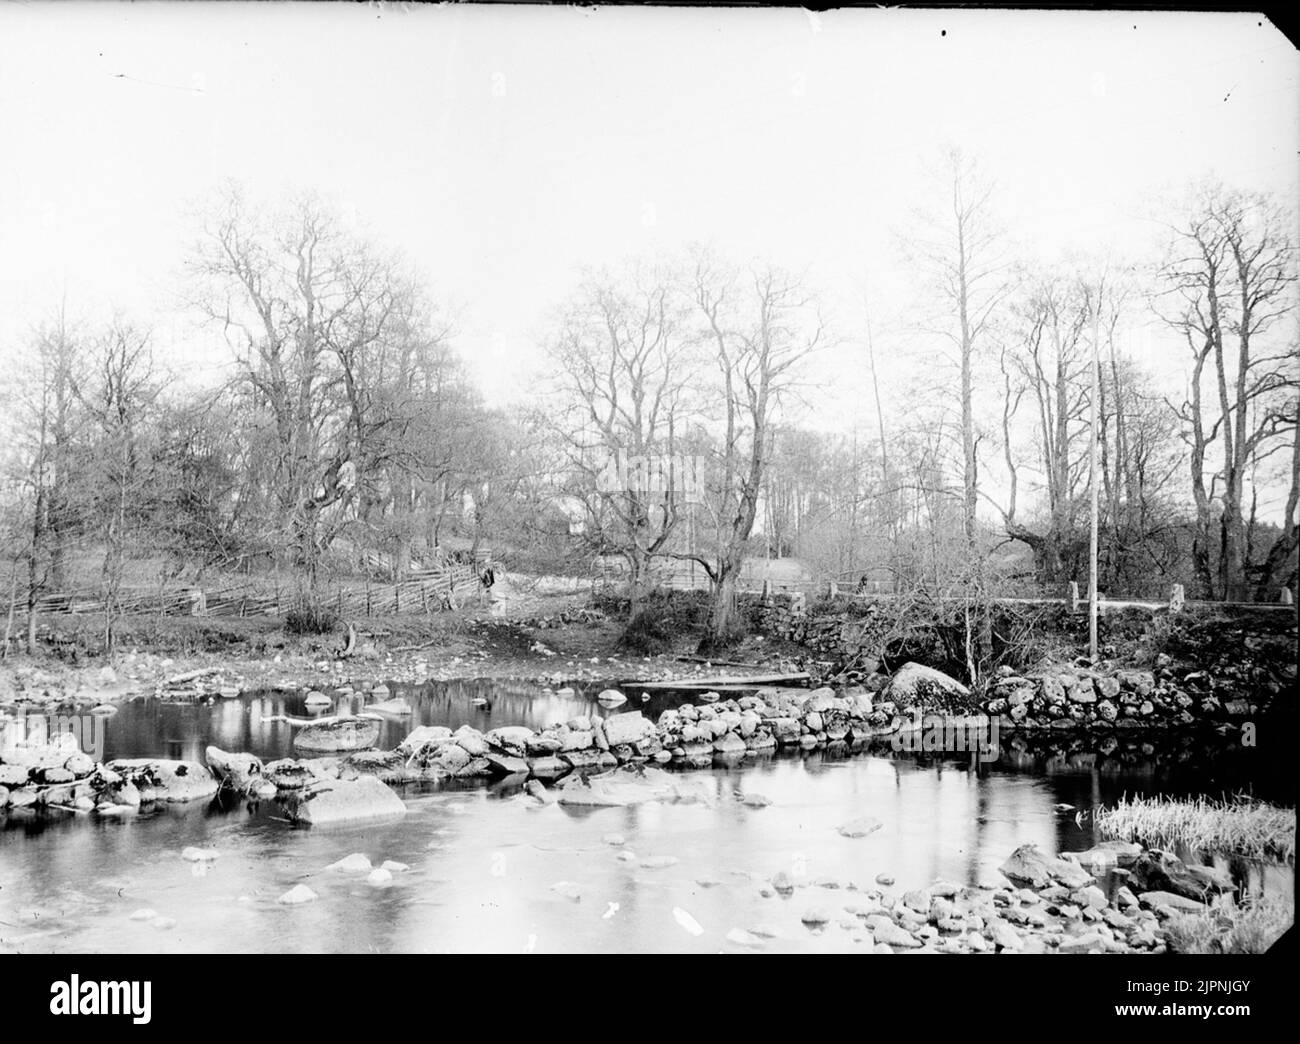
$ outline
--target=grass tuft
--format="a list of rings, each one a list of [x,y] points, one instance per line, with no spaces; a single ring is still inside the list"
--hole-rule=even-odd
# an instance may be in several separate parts
[[[1148,798],[1122,798],[1116,806],[1097,811],[1096,823],[1108,837],[1162,847],[1182,844],[1196,851],[1235,854],[1257,859],[1295,859],[1296,814],[1294,809],[1280,807],[1244,796],[1228,800]]]
[[[1167,945],[1171,952],[1202,954],[1256,954],[1266,952],[1294,922],[1294,904],[1278,897],[1263,897],[1239,905],[1229,897],[1204,913],[1186,913],[1175,915],[1165,925]]]

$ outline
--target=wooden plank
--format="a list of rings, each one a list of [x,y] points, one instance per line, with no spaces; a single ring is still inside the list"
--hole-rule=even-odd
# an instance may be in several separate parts
[[[742,687],[746,688],[769,685],[804,682],[810,680],[810,675],[804,671],[799,673],[760,675],[750,677],[732,676],[724,676],[702,679],[693,677],[674,680],[634,681],[623,683],[626,688],[638,687],[649,690],[708,691],[714,689]]]

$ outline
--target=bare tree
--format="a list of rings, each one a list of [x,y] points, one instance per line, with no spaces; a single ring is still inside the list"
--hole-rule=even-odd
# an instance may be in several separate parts
[[[693,283],[695,305],[703,318],[721,395],[721,434],[710,500],[717,524],[712,555],[692,555],[704,568],[712,585],[712,601],[707,642],[717,645],[728,643],[733,632],[737,583],[755,521],[764,475],[771,457],[774,427],[783,399],[795,389],[802,363],[824,342],[825,327],[816,298],[794,276],[768,265],[740,275],[703,254],[697,257]]]
[[[634,609],[648,591],[652,560],[666,551],[682,516],[685,489],[679,456],[691,419],[691,385],[697,374],[696,359],[685,317],[687,304],[675,273],[664,265],[634,264],[622,273],[591,273],[569,303],[549,349],[560,399],[554,430],[565,445],[574,480],[570,490],[587,504],[588,538],[598,552],[618,554],[627,562]]]
[[[1165,321],[1182,335],[1192,358],[1192,372],[1186,399],[1173,406],[1185,425],[1196,514],[1195,564],[1208,595],[1231,601],[1245,600],[1251,592],[1245,486],[1251,469],[1260,460],[1288,447],[1295,418],[1291,405],[1297,384],[1297,347],[1294,341],[1280,341],[1269,334],[1295,307],[1294,247],[1285,210],[1269,197],[1212,184],[1201,186],[1184,215],[1170,226],[1170,242],[1160,273],[1161,291],[1156,304]],[[1272,586],[1272,575],[1257,575],[1255,588]]]

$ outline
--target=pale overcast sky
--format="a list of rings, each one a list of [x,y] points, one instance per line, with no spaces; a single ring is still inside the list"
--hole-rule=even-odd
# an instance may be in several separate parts
[[[895,401],[926,352],[902,328],[909,301],[895,236],[926,197],[921,171],[944,143],[962,144],[998,180],[1008,231],[1037,257],[1144,248],[1150,195],[1208,173],[1296,199],[1300,131],[1295,50],[1267,21],[1247,14],[845,11],[484,7],[26,2],[0,5],[0,343],[6,353],[20,349],[23,331],[66,292],[71,309],[94,318],[118,307],[158,329],[160,340],[185,341],[190,373],[211,373],[224,362],[171,311],[187,240],[186,207],[232,176],[258,195],[311,186],[408,255],[440,297],[460,305],[459,346],[496,404],[527,394],[547,313],[573,285],[576,268],[704,241],[742,260],[757,255],[809,272],[838,316],[843,346],[821,362],[822,378],[836,377],[815,420],[822,427],[866,414],[859,286],[870,280],[877,340]]]

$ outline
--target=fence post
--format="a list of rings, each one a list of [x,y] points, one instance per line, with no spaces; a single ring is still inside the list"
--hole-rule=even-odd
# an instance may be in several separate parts
[[[838,597],[839,594],[838,583],[832,579],[828,584],[827,592],[830,599],[834,599]]]
[[[772,599],[772,589],[770,579],[764,579],[762,584],[761,597],[763,604],[770,604]]]
[[[1173,584],[1169,602],[1169,608],[1171,612],[1180,612],[1184,607],[1185,596],[1184,595],[1184,586],[1181,584]]]
[[[1077,581],[1071,581],[1069,585],[1068,597],[1070,604],[1071,612],[1078,612],[1080,603],[1079,587]]]
[[[1289,586],[1284,586],[1281,591],[1280,600],[1281,604],[1286,605],[1290,605],[1294,604],[1292,592]]]

